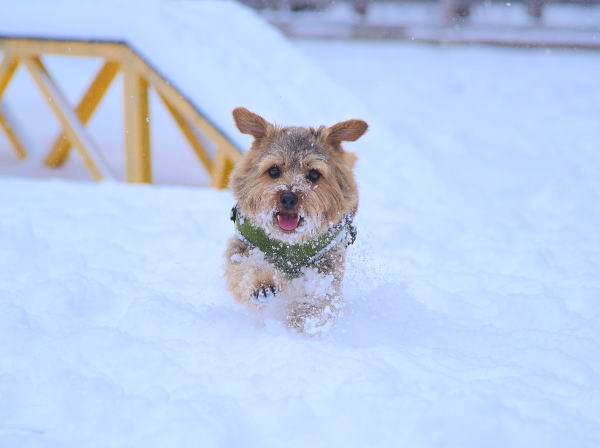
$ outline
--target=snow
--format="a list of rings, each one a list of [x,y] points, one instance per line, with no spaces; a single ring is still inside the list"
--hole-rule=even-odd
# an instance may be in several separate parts
[[[226,239],[235,231],[228,219],[232,200],[229,192],[170,186],[135,186],[109,182],[98,184],[0,177],[0,447],[274,446],[547,447],[596,447],[600,442],[600,206],[598,103],[600,63],[593,53],[364,43],[286,42],[247,12],[240,12],[257,36],[275,35],[273,49],[283,49],[290,59],[263,60],[249,66],[267,73],[241,80],[207,66],[203,74],[224,86],[235,78],[229,91],[213,89],[202,104],[218,104],[214,120],[239,94],[267,118],[294,124],[320,124],[356,117],[370,122],[369,134],[345,147],[359,154],[357,174],[361,195],[357,243],[350,248],[345,289],[347,311],[327,335],[313,339],[291,332],[267,311],[256,312],[234,302],[225,291],[221,270]],[[220,10],[214,2],[171,2],[195,20],[188,7],[238,12],[227,1]],[[263,69],[293,59],[297,71],[289,86],[282,81],[293,67]],[[293,83],[301,78],[320,82],[312,92]],[[275,90],[262,98],[261,81]],[[236,53],[234,64],[253,64]],[[2,157],[11,156],[0,139]],[[176,7],[162,6],[177,16]],[[283,112],[286,104],[299,107]]]

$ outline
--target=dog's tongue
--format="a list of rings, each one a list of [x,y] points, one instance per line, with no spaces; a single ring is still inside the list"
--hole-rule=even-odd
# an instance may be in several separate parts
[[[277,217],[279,226],[284,230],[289,231],[294,230],[298,226],[299,220],[299,216],[297,215],[278,214]]]

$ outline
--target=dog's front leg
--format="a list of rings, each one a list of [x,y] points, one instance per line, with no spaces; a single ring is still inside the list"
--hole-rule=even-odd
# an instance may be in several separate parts
[[[283,286],[283,280],[270,263],[265,260],[261,253],[255,250],[236,237],[230,240],[226,254],[225,274],[228,288],[237,300],[243,303],[250,303],[257,306],[262,306],[271,302],[280,292]]]
[[[287,322],[288,326],[306,334],[315,335],[326,332],[331,328],[343,306],[343,299],[341,293],[341,287],[344,271],[345,252],[342,248],[327,254],[311,268],[304,271],[304,277],[295,280],[296,284],[292,283],[291,288],[295,286],[299,293],[288,309]]]

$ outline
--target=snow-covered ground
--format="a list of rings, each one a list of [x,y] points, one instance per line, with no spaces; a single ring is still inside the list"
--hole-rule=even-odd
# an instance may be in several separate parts
[[[367,137],[346,147],[359,153],[357,172],[361,194],[358,243],[351,247],[345,289],[349,307],[335,328],[322,338],[307,338],[286,330],[281,323],[235,303],[225,291],[221,271],[223,245],[232,231],[228,218],[230,193],[201,189],[0,178],[0,447],[222,446],[597,447],[600,442],[600,164],[600,91],[597,86],[600,62],[594,53],[480,48],[451,48],[394,44],[297,41],[286,47],[292,57],[300,51],[317,65],[309,75],[349,97],[341,104],[323,95],[323,107],[338,119],[365,118],[373,125]],[[287,96],[316,108],[315,96],[288,86]],[[265,117],[278,120],[277,112],[265,104]],[[260,90],[253,94],[254,107],[261,105]],[[0,138],[2,157],[12,156]],[[313,66],[303,59],[296,67]]]

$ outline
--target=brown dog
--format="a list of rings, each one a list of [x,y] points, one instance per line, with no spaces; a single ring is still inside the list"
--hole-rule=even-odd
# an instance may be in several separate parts
[[[330,327],[342,306],[341,283],[343,278],[346,247],[354,241],[355,233],[352,221],[358,207],[358,193],[352,170],[357,156],[342,149],[341,141],[355,141],[364,134],[368,126],[361,120],[344,121],[327,128],[279,127],[244,108],[237,108],[232,112],[238,129],[243,133],[251,135],[256,139],[232,173],[230,183],[237,204],[232,211],[237,234],[228,242],[225,271],[228,287],[238,301],[260,307],[272,302],[283,302],[286,308],[286,323],[291,327],[309,334],[316,334]]]

